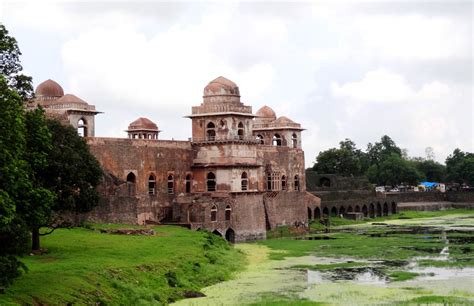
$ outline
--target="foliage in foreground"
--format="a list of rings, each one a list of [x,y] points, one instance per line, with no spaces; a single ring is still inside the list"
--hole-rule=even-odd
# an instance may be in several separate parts
[[[0,304],[16,303],[21,304],[118,304],[133,305],[147,303],[166,304],[198,291],[203,287],[229,278],[232,272],[237,270],[244,265],[244,255],[236,250],[220,237],[206,232],[194,232],[183,228],[168,226],[154,227],[156,236],[112,235],[82,228],[70,229],[59,229],[43,239],[44,246],[48,248],[49,253],[22,259],[29,266],[29,272],[20,277],[7,291],[5,295],[0,295]]]

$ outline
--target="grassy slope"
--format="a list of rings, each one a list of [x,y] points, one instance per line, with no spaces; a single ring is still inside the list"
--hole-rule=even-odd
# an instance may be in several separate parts
[[[44,255],[27,257],[23,259],[30,271],[18,279],[7,291],[5,295],[0,295],[0,304],[21,303],[65,304],[69,302],[87,304],[100,302],[108,304],[121,304],[166,303],[182,298],[184,291],[197,291],[203,287],[229,278],[232,272],[244,265],[244,255],[231,247],[223,239],[205,232],[193,232],[183,228],[167,226],[155,227],[156,236],[130,236],[105,234],[82,228],[58,230],[51,235],[43,237],[42,246],[48,249],[49,253]]]

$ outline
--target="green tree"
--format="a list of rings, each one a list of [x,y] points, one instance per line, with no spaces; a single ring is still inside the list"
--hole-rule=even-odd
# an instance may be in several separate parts
[[[408,161],[404,159],[396,153],[392,153],[391,155],[387,157],[378,165],[375,164],[371,165],[367,173],[369,180],[374,183],[381,185],[390,185],[407,184],[414,185],[418,183],[422,177],[418,170]]]
[[[454,182],[463,183],[471,185],[474,185],[474,153],[464,152],[458,148],[453,151],[453,153],[447,157],[446,162],[447,180]]]
[[[420,173],[422,175],[423,179],[432,182],[444,182],[446,178],[446,166],[432,160],[411,160],[411,162]]]
[[[381,141],[373,144],[369,142],[367,149],[367,155],[370,165],[374,164],[378,165],[393,154],[395,154],[402,157],[402,151],[390,137],[385,134],[381,139]]]
[[[365,172],[367,165],[367,161],[364,154],[361,150],[357,149],[355,143],[349,139],[340,142],[340,148],[333,148],[319,153],[317,157],[316,162],[313,167],[313,170],[319,173],[336,174],[346,176],[358,176]]]

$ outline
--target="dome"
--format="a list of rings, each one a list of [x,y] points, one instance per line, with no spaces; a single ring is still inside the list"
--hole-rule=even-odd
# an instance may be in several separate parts
[[[158,131],[158,128],[156,124],[150,120],[146,118],[141,117],[129,124],[128,129],[129,131],[134,130],[153,130]]]
[[[67,94],[56,100],[56,103],[67,104],[69,103],[80,104],[88,105],[88,103],[76,96],[72,94]]]
[[[266,105],[262,107],[256,112],[256,116],[261,118],[276,119],[276,114],[273,109]]]
[[[36,96],[41,97],[62,97],[64,94],[63,88],[56,82],[50,79],[48,79],[37,86],[35,93]]]
[[[233,82],[221,76],[219,76],[219,77],[210,82],[204,89],[204,96],[223,95],[240,96],[239,89],[237,85]]]
[[[275,122],[276,125],[283,126],[289,124],[295,124],[295,122],[288,118],[284,116],[282,116],[278,118]]]

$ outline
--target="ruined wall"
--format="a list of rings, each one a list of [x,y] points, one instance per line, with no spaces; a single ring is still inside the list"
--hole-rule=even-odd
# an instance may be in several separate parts
[[[304,154],[303,150],[286,147],[260,145],[258,148],[263,159],[263,163],[264,167],[262,175],[263,181],[266,180],[265,172],[280,172],[280,177],[285,174],[287,181],[287,190],[291,191],[294,190],[295,182],[294,178],[296,174],[299,178],[299,187],[300,191],[306,191],[306,182],[304,164]],[[264,185],[262,190],[266,189]]]
[[[266,193],[264,197],[264,203],[268,218],[270,228],[273,229],[279,226],[283,226],[287,225],[292,226],[299,224],[307,224],[308,219],[307,212],[307,207],[314,207],[319,205],[319,199],[305,192],[275,192],[271,193]]]

